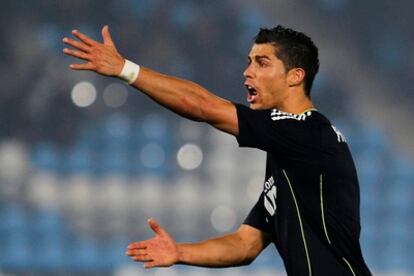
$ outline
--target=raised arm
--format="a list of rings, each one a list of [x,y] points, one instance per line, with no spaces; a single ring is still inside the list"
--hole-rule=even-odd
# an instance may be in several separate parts
[[[235,106],[231,102],[216,96],[204,88],[193,82],[161,74],[141,66],[138,77],[131,85],[140,90],[150,97],[155,101],[176,113],[192,120],[206,122],[223,131],[233,135],[238,135],[238,124],[236,110]],[[125,63],[125,58],[119,54],[109,32],[108,26],[104,26],[102,30],[103,43],[98,42],[90,38],[77,30],[72,31],[73,36],[77,38],[77,41],[66,37],[62,40],[73,48],[64,48],[64,53],[82,60],[86,60],[86,63],[74,63],[69,66],[74,70],[86,70],[93,71],[106,76],[111,76],[115,77],[119,76]]]
[[[177,264],[182,264],[206,267],[225,267],[246,265],[252,262],[269,243],[269,238],[267,234],[259,230],[247,225],[242,225],[236,232],[219,237],[196,243],[181,244],[177,244],[165,230],[164,231],[155,220],[151,219],[147,222],[155,234],[155,237],[149,240],[132,243],[128,246],[127,253],[134,261],[143,262],[145,268],[160,267],[168,267]]]

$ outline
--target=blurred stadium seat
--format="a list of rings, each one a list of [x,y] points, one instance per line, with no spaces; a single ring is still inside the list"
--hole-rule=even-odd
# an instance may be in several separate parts
[[[259,27],[284,22],[278,17],[269,20],[262,5],[245,1],[181,1],[147,0],[101,1],[99,11],[89,12],[99,2],[61,0],[58,5],[40,1],[4,1],[0,13],[2,38],[0,73],[2,92],[0,96],[1,142],[18,140],[29,157],[27,168],[10,158],[10,151],[0,151],[0,272],[36,275],[141,275],[142,271],[124,255],[127,243],[151,236],[145,220],[154,216],[180,241],[193,241],[221,234],[225,227],[235,229],[242,221],[259,195],[263,179],[265,156],[261,151],[238,148],[234,138],[165,111],[134,91],[128,95],[127,101],[116,106],[105,98],[105,93],[110,91],[114,81],[88,74],[73,74],[67,69],[68,59],[56,55],[61,49],[60,41],[75,25],[98,39],[100,24],[110,24],[119,47],[125,55],[149,67],[199,82],[218,94],[235,102],[243,101],[242,73],[251,40]],[[324,63],[328,61],[328,41],[341,34],[351,46],[346,49],[360,60],[366,62],[378,79],[392,78],[397,84],[391,97],[412,104],[412,56],[409,51],[409,24],[395,13],[412,13],[413,2],[391,5],[386,1],[363,1],[349,5],[348,1],[293,1],[277,1],[278,9],[292,18],[299,18],[297,9],[291,14],[285,10],[300,5],[306,16],[295,22],[306,31],[315,32],[316,42],[321,46],[322,64],[319,83],[317,77],[315,96],[321,109],[345,135],[355,158],[361,188],[361,243],[368,265],[377,275],[414,275],[414,204],[414,165],[408,153],[401,151],[385,130],[386,125],[374,125],[357,110],[365,105],[354,100],[352,94],[338,89],[344,86]],[[182,267],[145,273],[149,275],[284,275],[282,262],[272,244],[250,267],[241,269],[215,270]],[[80,108],[71,103],[71,88],[85,79],[94,84],[97,94],[97,100],[87,108]],[[196,168],[188,168],[178,160],[178,151],[190,143],[202,152]],[[378,21],[384,22],[382,11],[387,13],[387,30],[379,31]],[[346,30],[332,31],[327,25],[350,25]],[[313,15],[315,24],[306,24],[304,19]],[[10,167],[18,177],[6,175]],[[388,117],[388,109],[381,114],[371,115]],[[213,215],[215,210],[225,210],[218,216]],[[360,16],[365,11],[373,17]],[[121,269],[132,264],[134,269]]]

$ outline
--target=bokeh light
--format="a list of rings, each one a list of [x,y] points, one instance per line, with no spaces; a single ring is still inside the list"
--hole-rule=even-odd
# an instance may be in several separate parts
[[[104,89],[103,94],[103,99],[105,104],[109,107],[116,108],[120,107],[126,103],[128,96],[128,92],[125,86],[125,85],[118,83],[111,83]]]
[[[59,186],[56,184],[58,181],[54,175],[49,173],[38,173],[31,178],[26,188],[27,190],[28,197],[33,204],[47,208],[59,207],[58,202],[59,204]]]
[[[226,232],[230,230],[235,226],[236,222],[236,214],[233,208],[229,207],[229,206],[222,205],[217,207],[212,211],[210,218],[212,224],[215,229],[221,232]]]
[[[92,83],[85,81],[84,81],[77,83],[73,88],[71,93],[71,97],[74,104],[79,107],[87,107],[91,105],[95,102],[97,96],[97,92],[95,87]]]
[[[23,178],[29,166],[28,161],[28,153],[26,148],[24,144],[18,141],[7,141],[0,144],[0,174],[2,179],[14,183],[22,181]]]
[[[165,152],[162,147],[158,144],[156,143],[147,143],[142,149],[140,153],[140,160],[144,167],[149,168],[158,168],[164,164],[165,158]]]
[[[183,169],[188,170],[192,170],[197,168],[201,165],[203,158],[203,153],[199,146],[198,146],[194,144],[184,144],[179,150],[177,154],[177,160],[179,164]]]

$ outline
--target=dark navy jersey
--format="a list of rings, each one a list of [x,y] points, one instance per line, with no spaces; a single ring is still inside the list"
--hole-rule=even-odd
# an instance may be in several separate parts
[[[315,108],[298,115],[276,110],[252,110],[245,106],[236,104],[239,127],[238,143],[242,147],[252,147],[267,151],[266,174],[262,193],[244,223],[269,234],[284,262],[288,275],[293,276],[311,275],[318,276],[342,276],[371,275],[363,259],[359,243],[360,229],[359,204],[360,206],[359,186],[355,166],[344,136],[320,113]]]

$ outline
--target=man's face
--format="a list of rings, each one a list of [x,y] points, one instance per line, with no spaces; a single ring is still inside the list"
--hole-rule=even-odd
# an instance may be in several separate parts
[[[275,56],[275,47],[269,43],[264,44],[255,44],[253,45],[248,57],[248,65],[244,73],[246,79],[244,83],[248,91],[247,100],[249,103],[251,109],[264,109],[277,108],[280,104],[287,96],[287,90],[286,71],[283,62]]]

